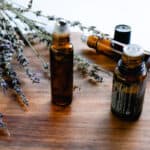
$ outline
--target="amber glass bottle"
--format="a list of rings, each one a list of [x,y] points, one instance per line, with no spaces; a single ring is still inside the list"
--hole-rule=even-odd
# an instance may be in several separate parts
[[[95,35],[91,35],[87,37],[87,44],[90,48],[94,48],[95,49],[97,53],[102,53],[106,55],[111,57],[112,56],[114,51],[116,52],[116,56],[118,53],[119,57],[121,55],[120,51],[115,50],[117,51],[115,51],[112,47],[112,44],[110,39],[104,38],[100,38],[99,36]]]
[[[123,48],[125,45],[130,43],[131,29],[128,25],[120,24],[115,27],[114,38],[115,39],[113,39],[108,36],[103,36],[103,34],[95,35],[89,35],[83,34],[81,38],[83,42],[85,42],[90,48],[94,48],[95,49],[97,53],[102,53],[117,61],[120,59],[122,54]]]
[[[66,24],[65,20],[61,20],[56,23],[55,28],[53,34],[53,40],[52,44],[50,48],[50,59],[51,83],[51,88],[52,102],[57,105],[65,106],[70,104],[72,102],[73,90],[73,47],[71,43],[70,42],[70,36],[67,23]]]
[[[143,50],[138,45],[132,44],[127,46],[126,46],[123,53],[122,58],[118,63],[117,67],[115,69],[113,79],[112,96],[111,109],[114,114],[119,117],[123,119],[130,120],[137,120],[140,115],[142,111],[143,104],[146,85],[146,83],[147,71],[145,63],[143,59],[144,53],[143,55]]]

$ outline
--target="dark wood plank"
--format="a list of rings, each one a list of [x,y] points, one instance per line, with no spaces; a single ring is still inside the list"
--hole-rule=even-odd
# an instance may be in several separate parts
[[[22,82],[22,87],[26,95],[30,101],[30,106],[27,112],[23,111],[16,100],[16,99],[10,91],[5,95],[0,92],[1,101],[0,102],[0,112],[5,113],[5,118],[11,133],[11,137],[0,136],[0,149],[7,150],[58,150],[100,150],[98,149],[107,150],[149,150],[150,148],[149,141],[150,143],[150,102],[149,98],[150,84],[148,79],[143,112],[139,120],[135,122],[128,122],[120,120],[111,114],[110,110],[110,106],[112,82],[112,77],[102,73],[104,78],[104,82],[98,85],[91,85],[87,80],[82,78],[78,73],[75,73],[74,84],[81,88],[74,91],[74,96],[72,104],[68,107],[64,108],[52,105],[50,98],[50,82],[39,66],[39,62],[35,55],[31,52],[29,48],[26,48],[26,54],[30,57],[31,66],[33,69],[41,79],[41,83],[32,85],[32,84],[21,69],[17,68],[18,75]],[[113,71],[115,65],[114,61],[102,55],[98,55],[91,49],[81,43],[79,34],[75,33],[72,36],[75,52],[79,53],[90,61],[95,63],[104,68]],[[43,45],[35,45],[48,60],[49,53]]]

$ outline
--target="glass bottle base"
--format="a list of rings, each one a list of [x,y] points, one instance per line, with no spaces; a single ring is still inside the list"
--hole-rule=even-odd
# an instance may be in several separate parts
[[[130,115],[121,114],[117,112],[111,107],[111,112],[120,119],[123,120],[130,121],[134,121],[138,120],[141,114],[141,110],[139,113],[132,115],[134,114]]]
[[[53,96],[52,99],[52,103],[59,106],[67,106],[71,104],[72,102],[72,96]]]

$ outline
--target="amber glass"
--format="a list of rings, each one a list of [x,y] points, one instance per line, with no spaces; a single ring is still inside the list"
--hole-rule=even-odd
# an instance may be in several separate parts
[[[53,42],[50,48],[50,59],[51,83],[51,88],[52,102],[57,105],[65,106],[70,104],[72,102],[73,90],[73,47],[69,39],[69,34],[65,33],[60,33],[62,34],[56,33],[54,33],[53,36]]]
[[[112,46],[111,40],[106,38],[106,39],[101,38],[95,35],[92,35],[88,37],[87,41],[87,45],[90,47],[95,49],[97,53],[102,53],[112,58],[113,58],[117,57],[116,58],[120,57],[120,54],[118,54],[112,51],[114,50]]]
[[[145,92],[146,84],[147,71],[145,63],[143,60],[143,56],[142,54],[139,56],[135,57],[126,55],[127,54],[123,54],[122,57],[122,58],[118,63],[117,67],[115,69],[113,79],[112,96],[111,109],[114,114],[119,117],[123,119],[130,120],[134,120],[138,119],[142,111],[143,104]]]

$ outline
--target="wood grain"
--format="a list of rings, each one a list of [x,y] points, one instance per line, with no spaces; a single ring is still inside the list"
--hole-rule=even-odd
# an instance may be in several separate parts
[[[59,107],[51,104],[50,87],[50,82],[47,76],[42,71],[38,60],[28,47],[25,51],[31,63],[33,69],[41,79],[40,84],[32,84],[26,76],[23,70],[14,65],[16,68],[22,83],[22,87],[30,102],[30,106],[27,112],[23,111],[12,92],[10,90],[5,96],[0,91],[0,112],[5,113],[5,120],[11,133],[10,137],[0,135],[0,149],[7,150],[83,150],[134,150],[150,150],[150,105],[149,94],[150,89],[149,78],[148,80],[143,112],[139,120],[135,122],[128,122],[120,120],[111,114],[110,110],[110,106],[112,82],[112,77],[102,73],[104,78],[104,82],[98,85],[91,85],[87,79],[83,78],[77,73],[74,74],[74,84],[81,88],[75,90],[72,104],[68,107]],[[108,70],[113,71],[115,65],[114,61],[102,55],[98,55],[91,49],[90,49],[81,43],[79,34],[73,32],[72,41],[76,53],[79,53],[90,61]],[[49,53],[43,45],[36,45],[36,47],[48,61]]]

